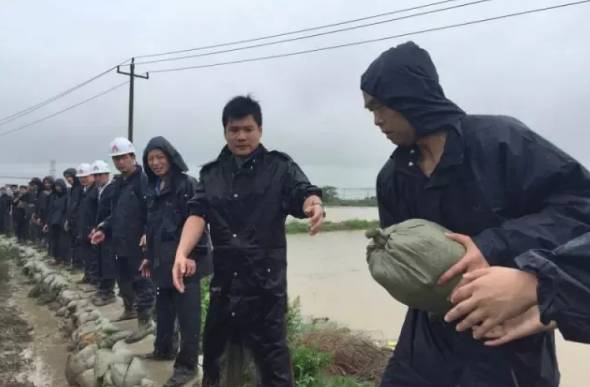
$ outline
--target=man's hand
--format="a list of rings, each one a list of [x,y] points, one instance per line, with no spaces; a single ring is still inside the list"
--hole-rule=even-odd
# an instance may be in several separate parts
[[[48,226],[49,225],[44,225],[42,231],[43,233],[47,233],[49,229]]]
[[[184,277],[190,277],[196,273],[196,262],[193,260],[186,257],[177,255],[175,261],[172,271],[173,281],[174,286],[180,293],[184,293],[185,289],[184,281]]]
[[[102,243],[105,239],[105,235],[103,231],[99,230],[96,231],[96,232],[92,234],[91,240],[91,244],[93,245],[97,245]]]
[[[309,219],[309,232],[312,236],[318,233],[320,230],[324,220],[325,214],[324,207],[323,209],[321,198],[315,195],[313,195],[308,197],[305,201],[303,206],[303,210],[306,215]]]
[[[147,245],[147,238],[145,233],[140,239],[139,243],[139,247],[142,247],[140,248],[145,249]]]
[[[456,305],[453,309],[446,314],[445,321],[450,322],[466,316],[457,326],[457,331],[463,331],[476,326],[473,330],[473,337],[478,339],[486,335],[490,330],[506,321],[523,313],[537,303],[537,279],[534,275],[515,269],[500,267],[490,267],[465,274],[463,277],[468,283],[456,289],[451,296],[451,302]]]
[[[463,245],[466,251],[463,257],[454,265],[443,274],[438,281],[438,285],[442,285],[444,284],[456,276],[489,266],[487,261],[479,249],[470,237],[465,235],[453,233],[448,233],[447,236],[450,239]],[[464,281],[457,286],[458,289]]]
[[[147,259],[143,259],[143,260],[139,268],[140,273],[143,278],[151,278],[151,268],[150,261]]]
[[[69,232],[69,222],[66,220],[64,223],[64,230],[65,232]]]
[[[499,346],[524,337],[543,332],[552,330],[556,328],[555,322],[551,322],[549,325],[543,325],[540,319],[540,312],[538,307],[534,306],[522,314],[512,319],[508,320],[485,335],[486,340],[484,344],[487,346]]]

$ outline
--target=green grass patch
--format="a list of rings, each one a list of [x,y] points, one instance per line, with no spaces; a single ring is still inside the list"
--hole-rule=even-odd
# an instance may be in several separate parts
[[[343,231],[364,230],[379,227],[379,221],[375,220],[368,220],[352,219],[347,221],[337,222],[325,221],[322,226],[321,232]],[[290,234],[307,233],[309,230],[309,226],[307,222],[303,221],[291,221],[286,224],[286,233]]]

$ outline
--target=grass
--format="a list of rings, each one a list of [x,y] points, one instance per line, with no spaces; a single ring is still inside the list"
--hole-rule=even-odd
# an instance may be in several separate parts
[[[322,232],[342,231],[363,230],[379,227],[379,222],[376,220],[367,220],[353,219],[340,222],[325,221],[322,227]],[[308,223],[303,221],[291,221],[286,224],[286,230],[287,234],[308,233]]]

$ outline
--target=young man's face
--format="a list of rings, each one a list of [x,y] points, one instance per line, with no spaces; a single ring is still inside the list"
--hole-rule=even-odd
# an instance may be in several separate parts
[[[94,175],[88,175],[90,176],[86,176],[80,177],[80,181],[82,186],[85,187],[91,186],[95,181]]]
[[[95,174],[93,175],[96,183],[97,184],[101,186],[107,183],[108,181],[109,175],[107,174]]]
[[[134,171],[135,167],[135,156],[131,154],[125,154],[118,156],[113,156],[112,159],[114,164],[118,171],[125,175],[130,173]]]
[[[416,140],[416,133],[415,129],[405,117],[400,113],[386,106],[380,101],[363,91],[363,95],[365,107],[373,113],[375,126],[376,124],[390,141],[399,146],[410,146],[414,144]]]
[[[161,177],[165,176],[170,170],[170,163],[167,156],[162,150],[158,149],[154,149],[149,152],[147,157],[148,161],[148,165],[151,170],[156,176]]]
[[[70,186],[73,186],[75,179],[75,177],[71,176],[67,175],[69,176],[65,176],[65,179]]]
[[[48,191],[52,189],[52,185],[51,182],[46,180],[43,184],[44,184],[44,188],[47,192]]]
[[[245,118],[229,120],[225,128],[224,135],[229,149],[235,156],[248,156],[259,146],[262,133],[262,127],[258,125],[252,115],[248,115]]]

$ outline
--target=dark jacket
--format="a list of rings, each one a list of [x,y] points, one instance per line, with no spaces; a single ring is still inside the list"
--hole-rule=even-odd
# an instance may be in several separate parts
[[[74,183],[70,188],[68,192],[68,201],[66,219],[68,222],[68,226],[71,234],[75,236],[75,232],[78,228],[77,224],[79,215],[78,213],[82,191],[82,187],[80,183],[78,178],[74,177]],[[74,175],[76,170],[73,170]]]
[[[101,278],[109,279],[117,277],[117,267],[113,249],[113,243],[111,235],[108,232],[104,241],[99,247],[100,255],[100,262],[99,267]],[[96,225],[101,223],[110,216],[113,201],[115,193],[115,180],[113,180],[105,186],[98,190],[98,205],[96,221]]]
[[[7,193],[1,193],[0,196],[0,216],[4,216],[9,212],[11,205],[11,200]]]
[[[515,259],[517,265],[521,270],[535,274],[539,280],[538,293],[538,302],[541,313],[541,321],[545,324],[555,320],[564,339],[590,344],[590,233],[587,233],[552,251],[546,250],[534,250],[526,252]]]
[[[78,233],[77,235],[80,241],[88,241],[88,236],[92,230],[96,227],[97,223],[96,223],[98,207],[98,189],[95,183],[91,186],[86,188],[82,191],[78,213]]]
[[[187,202],[194,196],[197,183],[196,179],[185,174],[188,169],[182,157],[172,145],[164,137],[154,137],[145,147],[143,159],[145,172],[148,178],[147,201],[148,214],[147,223],[147,257],[151,262],[153,270],[153,279],[157,286],[169,288],[173,287],[171,274],[176,252],[184,224],[188,216]],[[194,278],[198,279],[211,273],[212,269],[210,239],[209,234],[206,229],[191,257],[197,262],[197,274]],[[151,170],[148,166],[147,156],[150,151],[158,148],[166,154],[171,165],[171,170],[161,191],[159,187],[161,181]]]
[[[286,247],[285,222],[287,215],[304,218],[303,203],[309,195],[321,195],[321,189],[312,185],[296,163],[286,154],[275,151],[268,151],[262,145],[239,167],[235,158],[226,146],[216,160],[203,166],[200,173],[200,179],[195,195],[189,203],[190,214],[202,217],[209,223],[214,252],[214,275],[211,286],[213,291],[229,300],[215,318],[226,318],[231,314],[243,320],[260,321],[266,317],[264,313],[269,310],[269,305],[280,304],[272,318],[280,315],[286,303]]]
[[[514,257],[530,249],[539,248],[552,249],[590,229],[590,175],[579,163],[518,121],[510,117],[467,115],[444,96],[435,68],[427,52],[412,43],[407,43],[387,51],[372,64],[362,78],[362,89],[408,119],[416,129],[418,137],[441,131],[447,132],[445,149],[439,164],[430,177],[425,176],[419,168],[419,149],[414,146],[396,148],[377,178],[377,192],[381,225],[385,227],[412,218],[421,218],[436,222],[456,232],[471,236],[490,264],[514,266]],[[414,373],[414,380],[426,380],[438,386],[472,385],[491,386],[513,386],[515,378],[521,386],[557,386],[559,379],[552,333],[538,335],[499,349],[491,349],[474,340],[468,332],[461,334],[440,319],[431,320],[424,312],[409,310],[390,368],[392,374]],[[418,382],[407,386],[423,386]]]
[[[43,190],[40,192],[38,200],[38,210],[37,215],[41,222],[41,224],[46,225],[48,221],[48,214],[50,202],[52,200],[52,196],[54,191],[54,186],[55,182],[52,176],[48,176],[43,179],[43,184],[47,181],[51,184],[51,189],[48,191],[46,191],[44,185],[43,186]]]
[[[141,237],[145,234],[146,230],[147,211],[145,194],[147,183],[147,179],[140,166],[136,166],[136,170],[128,176],[120,176],[111,183],[113,186],[112,210],[109,216],[100,224],[99,228],[110,234],[113,242],[113,250],[115,255],[136,260],[138,264],[143,257],[143,253],[139,245]]]
[[[15,222],[19,223],[23,223],[27,220],[26,216],[31,200],[31,195],[28,191],[23,194],[17,192],[12,202],[12,215]]]
[[[63,179],[56,179],[54,187],[54,191],[48,204],[48,207],[46,220],[46,224],[51,227],[56,226],[63,228],[66,219],[67,211],[67,187]],[[59,191],[55,188],[59,186],[62,189]]]

